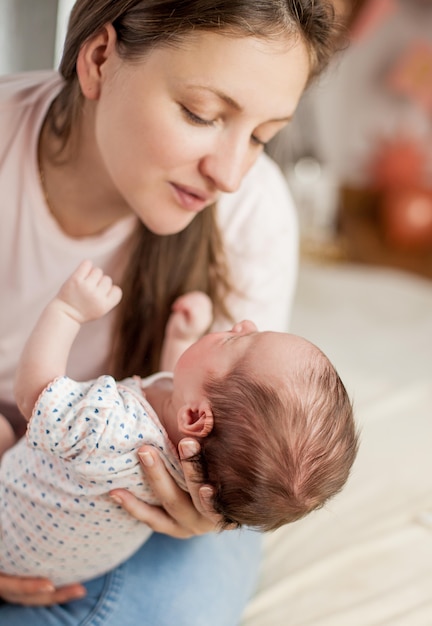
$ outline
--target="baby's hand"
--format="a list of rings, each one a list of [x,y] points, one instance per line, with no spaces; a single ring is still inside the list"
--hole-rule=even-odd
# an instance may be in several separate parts
[[[60,301],[67,305],[69,314],[81,324],[82,323],[100,318],[107,313],[120,302],[122,295],[122,291],[120,287],[113,285],[112,280],[109,276],[105,275],[101,269],[93,266],[92,261],[84,260],[71,276],[66,281],[61,288],[57,296]]]
[[[177,339],[189,339],[193,341],[199,338],[207,331],[213,320],[213,309],[211,300],[205,293],[198,291],[193,291],[185,294],[176,299],[172,307],[172,312],[168,321],[166,329],[166,336]]]

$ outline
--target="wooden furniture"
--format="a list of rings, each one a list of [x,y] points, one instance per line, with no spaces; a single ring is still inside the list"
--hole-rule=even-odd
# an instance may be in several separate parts
[[[339,245],[342,251],[343,258],[349,261],[387,267],[397,268],[417,274],[425,277],[432,278],[432,246],[428,249],[403,249],[386,242],[380,220],[379,209],[379,194],[370,190],[350,188],[342,188],[339,224]]]

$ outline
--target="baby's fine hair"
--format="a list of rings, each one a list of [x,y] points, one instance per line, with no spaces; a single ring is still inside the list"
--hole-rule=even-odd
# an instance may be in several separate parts
[[[214,427],[211,433],[201,441],[202,452],[199,458],[204,481],[215,488],[214,508],[223,518],[222,526],[247,526],[263,531],[274,530],[283,525],[300,519],[315,509],[322,507],[326,501],[340,491],[346,482],[357,452],[358,441],[351,403],[345,388],[335,369],[324,354],[317,349],[309,364],[301,366],[281,390],[253,379],[244,364],[237,366],[223,379],[206,381],[205,390],[214,414]]]

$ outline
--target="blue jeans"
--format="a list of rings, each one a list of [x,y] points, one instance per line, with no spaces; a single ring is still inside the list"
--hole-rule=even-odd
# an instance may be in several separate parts
[[[226,626],[237,626],[243,610],[256,585],[260,558],[261,537],[259,533],[244,530],[205,535],[187,540],[178,540],[155,533],[132,558],[108,574],[86,583],[87,596],[81,600],[51,607],[26,607],[10,604],[0,604],[0,623],[9,626]]]

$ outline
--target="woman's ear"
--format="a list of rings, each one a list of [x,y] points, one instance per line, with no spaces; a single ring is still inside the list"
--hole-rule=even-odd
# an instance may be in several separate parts
[[[178,414],[178,427],[181,433],[187,436],[198,437],[204,438],[210,433],[214,425],[214,420],[210,405],[207,400],[202,400],[197,408],[186,405],[181,408]]]
[[[86,41],[82,46],[78,54],[76,67],[78,78],[83,95],[90,100],[97,100],[100,94],[102,77],[102,70],[103,66],[110,56],[115,50],[117,38],[117,34],[112,24],[108,23],[95,35]]]

